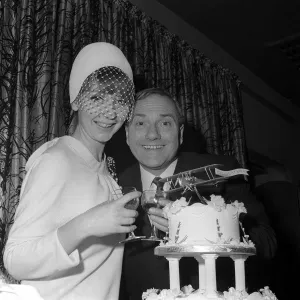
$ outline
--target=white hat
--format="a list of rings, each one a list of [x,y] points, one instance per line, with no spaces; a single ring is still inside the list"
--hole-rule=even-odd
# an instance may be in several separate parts
[[[132,81],[133,79],[133,75],[131,67],[123,53],[119,48],[111,44],[103,42],[98,42],[87,45],[83,48],[79,53],[75,59],[74,63],[73,63],[69,81],[69,85],[70,103],[74,101],[79,92],[84,81],[91,73],[98,69],[102,67],[112,66],[117,67],[123,71]]]

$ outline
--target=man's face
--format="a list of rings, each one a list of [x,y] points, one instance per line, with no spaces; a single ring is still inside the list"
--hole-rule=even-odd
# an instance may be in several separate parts
[[[126,129],[127,144],[128,144],[133,154],[142,166],[150,172],[156,175],[160,175],[170,164],[174,160],[179,146],[182,142],[183,126],[179,127],[178,117],[175,106],[172,100],[165,96],[157,95],[151,95],[144,99],[137,101],[134,111],[132,119]]]

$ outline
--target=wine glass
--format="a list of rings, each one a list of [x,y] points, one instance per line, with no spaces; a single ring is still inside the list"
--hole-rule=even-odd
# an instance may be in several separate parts
[[[141,197],[141,205],[145,212],[148,213],[149,209],[153,207],[160,208],[162,207],[159,204],[159,198],[166,198],[166,194],[162,191],[158,192],[155,190],[144,190]],[[151,234],[149,238],[147,238],[147,240],[156,241],[160,241],[162,240],[157,237],[157,229],[150,221],[151,225]]]
[[[117,199],[128,193],[135,191],[136,191],[136,188],[135,187],[125,186],[119,189],[115,189],[112,193],[112,194],[116,200]],[[138,208],[139,204],[139,198],[134,198],[126,203],[124,207],[128,209],[135,210]],[[129,233],[127,238],[121,242],[125,242],[137,240],[144,238],[146,237],[144,236],[136,236],[133,231]]]

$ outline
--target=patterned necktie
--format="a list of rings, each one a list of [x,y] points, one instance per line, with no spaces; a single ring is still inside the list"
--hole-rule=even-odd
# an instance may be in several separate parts
[[[151,186],[155,186],[156,188],[157,193],[159,193],[159,192],[164,190],[164,183],[159,181],[161,178],[162,177],[155,177],[152,182]],[[164,232],[160,230],[156,229],[156,234],[158,238],[162,239],[166,236],[165,232]]]

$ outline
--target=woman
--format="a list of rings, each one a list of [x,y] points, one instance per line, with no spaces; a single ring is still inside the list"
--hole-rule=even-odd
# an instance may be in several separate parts
[[[131,67],[122,52],[115,46],[105,43],[94,43],[83,48],[74,61],[70,77],[70,100],[72,108],[78,115],[78,124],[73,135],[54,139],[40,147],[29,159],[26,165],[27,173],[22,186],[20,200],[6,246],[4,256],[5,267],[12,276],[26,284],[36,287],[44,299],[98,299],[109,300],[118,299],[123,247],[119,242],[124,238],[125,234],[134,230],[136,226],[132,225],[137,215],[137,211],[125,209],[124,205],[132,199],[140,196],[140,192],[132,192],[112,202],[112,192],[119,187],[107,171],[104,152],[105,144],[130,116],[134,101],[134,89]]]

